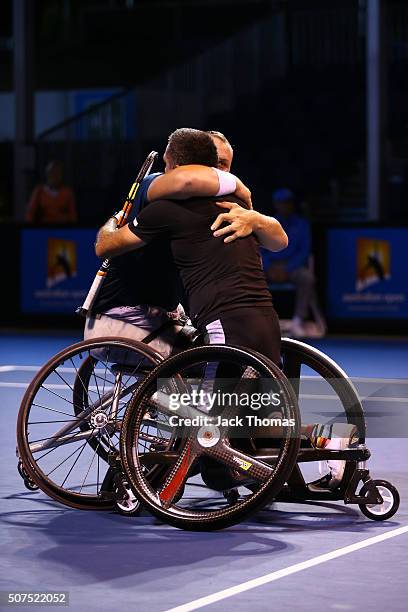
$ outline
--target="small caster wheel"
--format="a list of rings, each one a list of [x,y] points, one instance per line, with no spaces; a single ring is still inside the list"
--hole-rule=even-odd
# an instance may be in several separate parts
[[[28,490],[33,491],[38,491],[39,489],[39,487],[30,479],[28,478],[23,480],[24,485]]]
[[[19,461],[17,465],[17,469],[19,473],[19,474],[23,480],[27,477],[27,474],[24,469],[21,461]]]
[[[389,519],[397,512],[400,502],[400,497],[397,489],[390,483],[384,480],[373,480],[373,485],[374,484],[384,501],[380,504],[359,504],[359,507],[362,513],[371,520],[382,521]],[[367,485],[363,485],[360,491],[359,495],[364,496],[368,491]]]
[[[238,502],[239,496],[238,490],[235,488],[232,489],[224,490],[223,493],[224,498],[226,499],[228,504],[231,506]]]
[[[115,488],[114,492],[115,506],[116,509],[121,515],[131,517],[136,516],[140,513],[141,509],[141,504],[134,494],[130,487],[128,485],[124,480],[120,489]]]
[[[21,461],[19,461],[17,467],[19,473],[22,479],[26,488],[31,491],[35,491],[39,490],[39,488],[29,476],[24,467]]]

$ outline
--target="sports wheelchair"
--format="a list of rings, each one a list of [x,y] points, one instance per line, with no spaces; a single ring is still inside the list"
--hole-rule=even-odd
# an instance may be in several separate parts
[[[240,522],[272,501],[343,501],[347,504],[358,504],[364,515],[373,520],[386,520],[395,514],[399,505],[398,489],[386,481],[372,479],[364,463],[371,455],[365,444],[366,427],[362,405],[354,387],[343,371],[324,353],[298,340],[282,339],[282,370],[256,351],[222,345],[194,346],[165,360],[144,343],[117,338],[100,338],[77,343],[60,352],[41,368],[29,386],[22,401],[17,424],[18,469],[28,490],[40,489],[50,497],[70,507],[89,510],[116,510],[128,516],[138,514],[141,504],[161,520],[179,528],[194,530],[220,529]],[[193,392],[222,390],[221,373],[232,373],[226,389],[239,394],[255,389],[278,394],[281,400],[276,415],[281,425],[277,430],[260,428],[256,436],[250,428],[245,436],[230,424],[241,408],[233,403],[214,414],[206,408],[185,405],[178,416],[198,417],[198,423],[187,428],[180,425],[170,404],[170,397],[192,397]],[[351,449],[333,450],[315,448],[306,440],[299,439],[303,396],[314,404],[314,394],[302,393],[302,385],[313,384],[319,379],[331,394],[322,396],[335,406],[328,419],[355,425],[359,439]],[[329,489],[325,477],[309,478],[303,468],[333,459],[346,461],[342,480],[335,489]],[[202,426],[199,417],[206,417]]]

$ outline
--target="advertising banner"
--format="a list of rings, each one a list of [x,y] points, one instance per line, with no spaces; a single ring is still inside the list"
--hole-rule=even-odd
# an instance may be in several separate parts
[[[408,318],[408,268],[407,264],[408,248],[408,228],[335,228],[328,231],[328,268],[327,293],[328,315],[333,318],[345,318],[400,319]]]
[[[89,229],[26,229],[22,231],[21,244],[21,310],[25,313],[55,313],[74,314],[76,308],[82,304],[92,282],[99,264],[94,252],[94,244],[97,230]]]

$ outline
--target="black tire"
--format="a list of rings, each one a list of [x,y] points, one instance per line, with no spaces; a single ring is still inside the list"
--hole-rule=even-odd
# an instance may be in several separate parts
[[[384,500],[383,504],[359,504],[359,507],[362,513],[368,518],[375,521],[385,521],[392,517],[398,510],[400,503],[400,497],[397,489],[390,483],[384,480],[372,480]],[[368,493],[368,489],[366,485],[363,485],[358,495],[364,496]]]
[[[295,465],[300,442],[298,432],[299,416],[296,397],[291,386],[280,370],[267,358],[238,347],[212,345],[190,349],[165,361],[161,364],[143,381],[130,402],[123,421],[120,441],[122,465],[135,494],[149,511],[163,521],[178,528],[199,531],[221,529],[240,522],[262,507],[278,494]],[[239,451],[228,444],[223,446],[224,440],[221,436],[211,452],[216,453],[216,461],[237,465],[234,461],[239,460],[241,470],[248,470],[247,474],[262,481],[256,491],[234,504],[230,504],[223,498],[224,504],[221,509],[207,511],[182,508],[174,496],[164,507],[158,498],[160,487],[169,488],[167,484],[178,464],[182,466],[191,449],[184,443],[174,453],[173,464],[167,469],[166,482],[161,481],[154,484],[146,476],[143,463],[150,454],[139,453],[139,429],[145,409],[145,404],[157,390],[158,379],[171,379],[189,368],[193,370],[199,363],[224,362],[245,368],[250,367],[263,377],[272,381],[278,387],[283,399],[282,411],[285,418],[294,420],[296,427],[282,439],[281,447],[276,455],[273,468],[252,456],[244,453],[238,455]],[[193,465],[187,468],[182,479],[177,476],[178,486],[182,486],[190,476]],[[207,449],[196,451],[205,454],[211,451]],[[228,460],[223,454],[227,446]],[[248,456],[248,462],[242,458]]]
[[[76,402],[78,395],[74,388],[78,380],[78,373],[81,365],[87,362],[88,371],[94,351],[109,350],[116,351],[137,363],[148,363],[153,367],[162,360],[161,356],[144,344],[134,341],[111,338],[100,338],[77,343],[65,349],[56,355],[45,364],[31,382],[23,398],[17,419],[17,443],[19,456],[30,480],[50,497],[61,503],[70,507],[91,510],[104,510],[113,509],[114,500],[106,497],[101,489],[104,474],[110,469],[107,462],[109,453],[107,445],[98,448],[90,436],[80,440],[80,449],[72,454],[76,463],[80,454],[82,462],[91,453],[92,461],[79,478],[79,482],[75,483],[72,471],[68,474],[68,481],[62,481],[63,475],[57,479],[58,471],[70,466],[69,457],[53,468],[54,457],[63,455],[64,450],[77,444],[79,439],[69,440],[67,444],[55,445],[54,439],[57,427],[54,423],[67,423],[78,418],[76,426],[67,434],[73,438],[76,434],[86,436],[86,431],[99,436],[98,441],[105,438],[107,429],[90,429],[89,416],[79,420],[78,415],[89,403],[78,406]],[[105,382],[112,382],[107,360],[103,389],[91,390],[90,385],[83,385],[85,398],[91,392],[96,398],[96,405],[103,404],[104,393],[109,398],[109,392],[105,392]],[[43,421],[44,414],[56,414],[58,421]],[[90,479],[97,468],[97,483],[86,484],[86,478]],[[44,453],[37,449],[38,444],[52,442]],[[71,369],[74,379],[71,383],[66,371]],[[125,391],[130,393],[129,398],[122,399],[122,403],[131,398],[130,385]],[[42,417],[37,423],[36,416],[39,412]],[[110,435],[118,437],[116,429]],[[107,399],[106,414],[110,408]],[[46,402],[41,403],[43,397],[47,398]],[[134,377],[138,374],[134,366]],[[72,366],[64,368],[64,363]],[[81,484],[82,475],[86,477]]]

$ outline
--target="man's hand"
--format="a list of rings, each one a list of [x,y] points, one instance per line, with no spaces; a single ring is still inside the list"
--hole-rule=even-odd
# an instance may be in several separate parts
[[[243,238],[254,233],[262,246],[272,251],[279,251],[287,247],[288,243],[287,235],[278,221],[272,217],[269,217],[253,210],[248,210],[233,202],[217,202],[217,205],[229,211],[219,215],[211,227],[215,237],[224,236],[225,234],[224,242],[229,243],[239,238]],[[226,227],[219,229],[223,223],[229,223]]]
[[[227,235],[223,242],[227,243],[232,242],[238,238],[242,238],[248,236],[254,231],[255,223],[254,214],[256,215],[255,211],[245,209],[237,203],[229,202],[216,202],[216,204],[222,208],[228,209],[229,212],[219,214],[217,218],[211,227],[214,236],[217,237]],[[229,223],[225,228],[217,229],[224,223]]]

